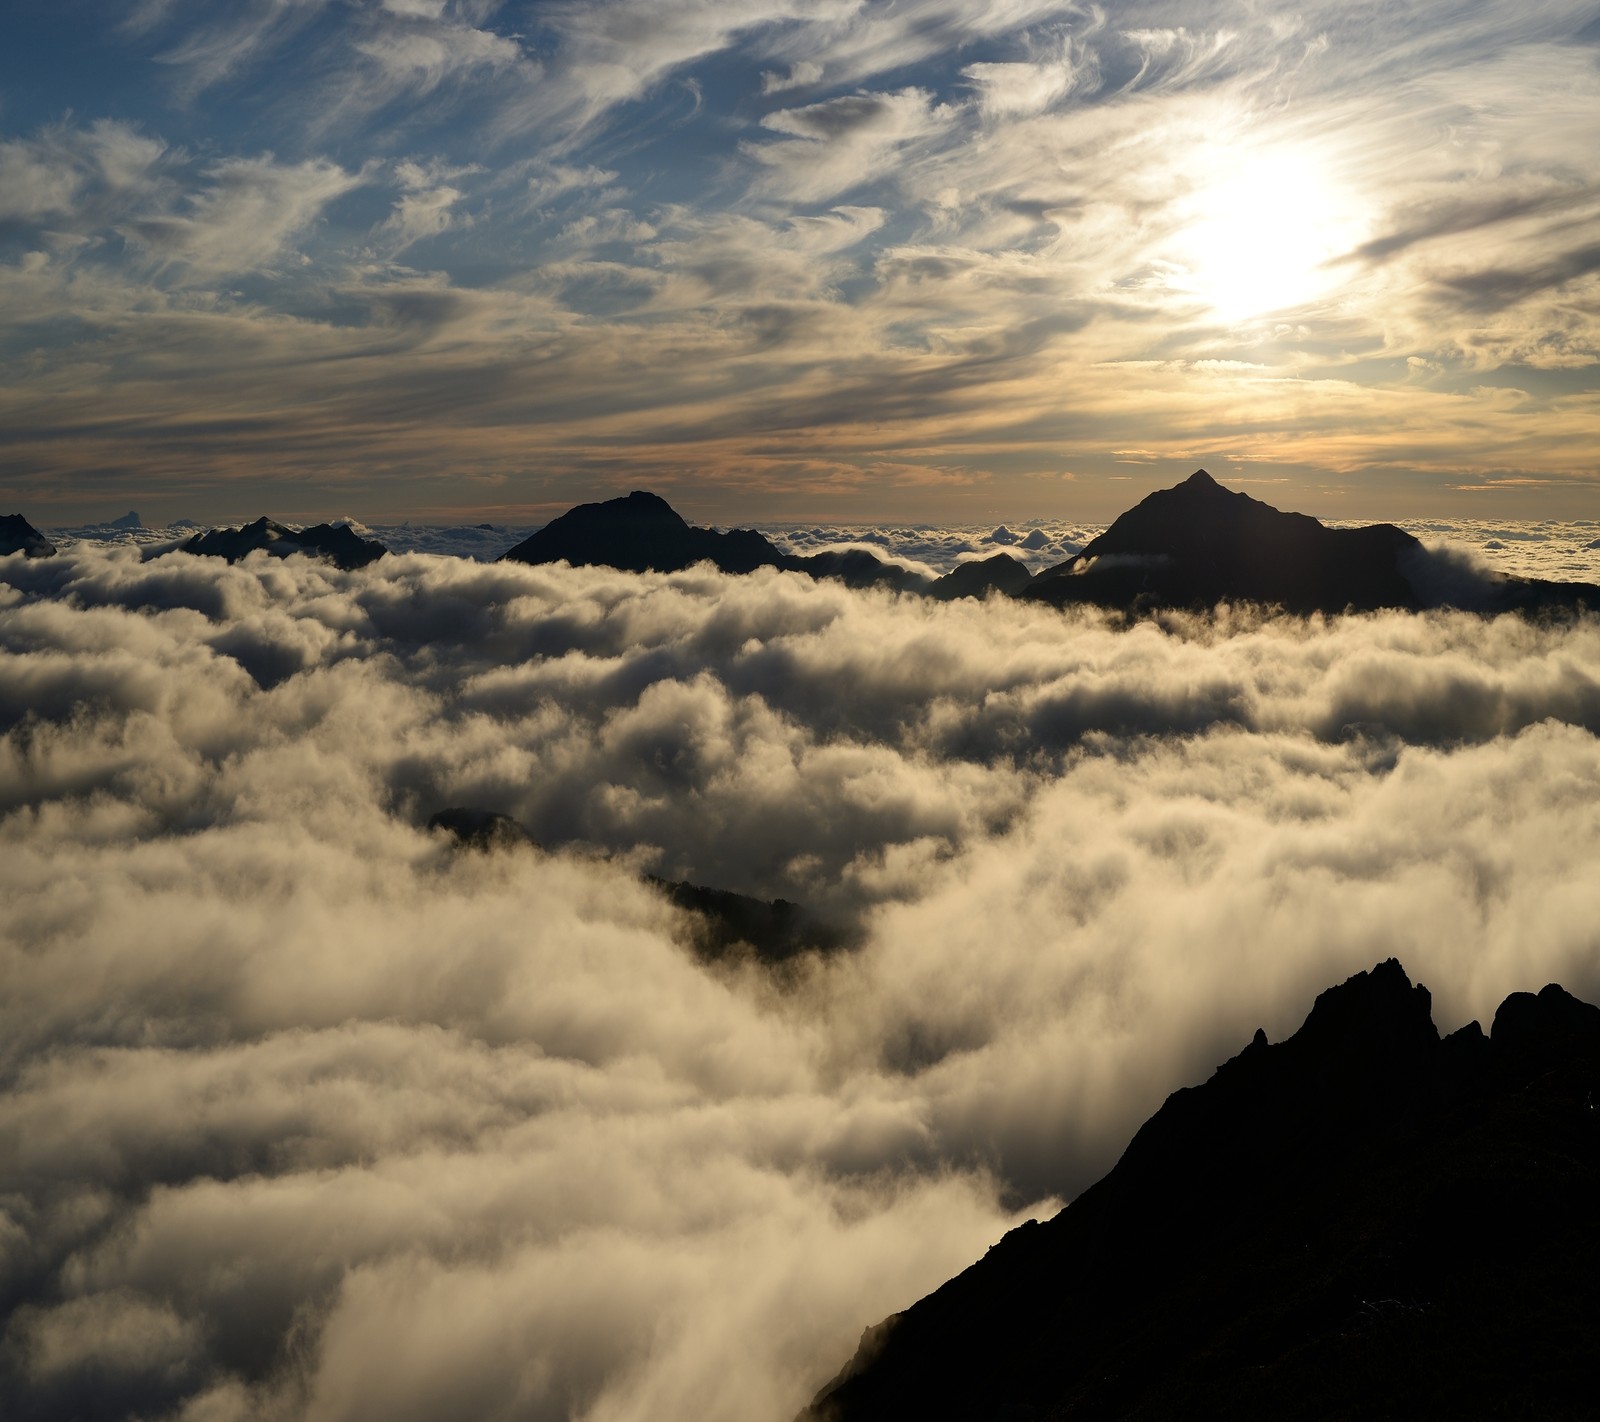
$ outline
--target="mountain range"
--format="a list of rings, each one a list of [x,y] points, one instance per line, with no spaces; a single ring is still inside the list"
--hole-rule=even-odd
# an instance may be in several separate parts
[[[1177,1091],[1136,1134],[1112,1171],[1050,1220],[1025,1224],[936,1292],[868,1331],[856,1356],[803,1415],[803,1422],[1030,1422],[1084,1418],[1594,1417],[1600,1404],[1600,1010],[1554,986],[1506,998],[1485,1035],[1476,1022],[1441,1039],[1431,1020],[1431,997],[1392,959],[1321,994],[1298,1032],[1274,1045],[1261,1033],[1201,1086]]]
[[[737,529],[724,532],[689,525],[665,500],[650,492],[636,491],[622,498],[576,506],[503,554],[504,560],[532,564],[567,562],[573,565],[603,565],[634,572],[673,572],[707,561],[726,573],[741,574],[768,567],[837,579],[853,587],[883,586],[903,591],[925,591],[933,581],[863,549],[828,550],[807,556],[785,553],[757,530]]]
[[[754,529],[725,532],[690,526],[661,497],[645,492],[575,507],[502,555],[509,561],[606,565],[632,571],[674,571],[705,561],[730,574],[771,567],[839,579],[854,587],[880,586],[946,599],[995,593],[1056,605],[1090,604],[1138,613],[1166,608],[1208,609],[1223,601],[1261,603],[1300,614],[1455,606],[1474,611],[1542,612],[1600,606],[1600,586],[1443,570],[1418,538],[1390,524],[1334,529],[1305,514],[1287,513],[1219,484],[1203,469],[1178,485],[1152,494],[1122,515],[1078,555],[1035,576],[1006,553],[962,565],[940,578],[930,578],[861,549],[829,550],[806,556],[786,553]]]
[[[298,552],[323,559],[346,571],[363,567],[386,555],[388,551],[381,542],[362,538],[346,525],[320,524],[296,531],[264,516],[240,528],[216,528],[195,535],[179,545],[180,551],[206,556],[220,556],[232,564],[258,549],[272,556],[284,558]]]
[[[674,572],[704,562],[733,575],[770,567],[843,582],[852,588],[879,588],[945,599],[999,595],[1063,606],[1084,603],[1138,615],[1168,608],[1207,610],[1225,602],[1262,604],[1299,614],[1446,607],[1488,613],[1511,611],[1536,615],[1600,608],[1600,585],[1506,576],[1452,562],[1393,524],[1332,528],[1308,515],[1286,512],[1219,484],[1203,468],[1172,488],[1149,494],[1075,555],[1036,574],[1006,552],[965,563],[936,578],[858,547],[830,548],[806,555],[787,552],[755,529],[719,530],[689,525],[664,499],[647,491],[573,507],[501,555],[504,560],[533,564],[602,565],[635,572]],[[241,528],[212,528],[177,545],[182,551],[237,560],[259,549],[277,557],[302,552],[352,570],[384,556],[388,549],[344,525],[320,524],[298,531],[263,517]],[[16,515],[0,526],[0,551],[24,547],[16,524],[41,552],[49,543]]]

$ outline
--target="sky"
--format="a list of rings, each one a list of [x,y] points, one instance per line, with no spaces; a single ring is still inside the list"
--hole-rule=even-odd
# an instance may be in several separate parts
[[[150,521],[252,517],[542,521],[576,501],[651,487],[697,521],[876,520],[976,523],[1037,517],[1100,521],[1199,466],[1278,505],[1332,517],[1585,518],[1600,504],[1600,14],[1592,0],[1063,4],[1050,0],[603,0],[516,4],[490,0],[9,0],[0,74],[0,503],[41,523],[80,523],[137,509]]]
[[[965,1268],[1021,1219],[1046,1215],[1104,1173],[1169,1091],[1202,1081],[1261,1030],[1282,1041],[1326,987],[1393,955],[1428,989],[1443,1033],[1551,981],[1600,1001],[1600,622],[1400,612],[1304,619],[1242,608],[1140,621],[1003,599],[941,603],[778,572],[647,574],[397,553],[350,574],[301,557],[240,562],[85,541],[50,559],[0,558],[0,1387],[8,1422],[457,1422],[787,1422],[852,1355],[863,1331]],[[642,880],[646,872],[792,901],[860,932],[855,948],[772,971],[747,960],[700,962],[689,922]],[[514,815],[543,847],[460,851],[425,824],[449,804]]]

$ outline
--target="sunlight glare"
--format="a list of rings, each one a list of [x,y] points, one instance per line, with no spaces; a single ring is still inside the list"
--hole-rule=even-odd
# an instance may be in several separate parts
[[[1222,320],[1234,321],[1315,301],[1330,290],[1338,277],[1327,262],[1352,246],[1356,223],[1350,201],[1324,174],[1314,154],[1278,150],[1243,160],[1216,160],[1214,176],[1200,184],[1183,205],[1183,223],[1177,238],[1177,264],[1187,275],[1180,288],[1202,299]]]

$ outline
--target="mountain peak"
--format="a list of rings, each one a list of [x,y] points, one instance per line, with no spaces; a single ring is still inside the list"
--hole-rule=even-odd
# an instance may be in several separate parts
[[[781,562],[779,551],[759,535],[746,531],[723,534],[689,525],[665,499],[649,491],[636,490],[622,497],[574,506],[504,554],[506,560],[535,564],[566,561],[574,565],[605,565],[631,571],[672,571],[709,559],[727,571],[749,571],[752,567]]]
[[[667,501],[661,496],[650,491],[634,490],[629,493],[623,502],[638,511],[669,512],[675,517],[680,517]]]
[[[0,557],[16,552],[22,552],[29,558],[54,556],[57,550],[54,544],[36,529],[21,515],[0,515]]]
[[[1200,468],[1180,484],[1150,493],[1083,548],[1081,559],[1038,578],[1036,595],[1049,602],[1095,601],[1124,606],[1136,604],[1210,607],[1221,601],[1259,602],[1301,612],[1417,605],[1417,596],[1401,566],[1401,558],[1421,547],[1414,537],[1386,524],[1357,529],[1331,529],[1309,515],[1281,511],[1242,492],[1228,489]]]

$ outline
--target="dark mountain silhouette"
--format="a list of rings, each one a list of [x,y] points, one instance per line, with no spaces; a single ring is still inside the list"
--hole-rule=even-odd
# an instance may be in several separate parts
[[[1203,469],[1173,488],[1155,492],[1122,515],[1078,555],[1033,577],[1021,563],[1001,553],[933,580],[862,548],[829,549],[807,556],[787,554],[755,530],[718,531],[689,525],[661,497],[639,490],[623,498],[576,506],[506,552],[504,559],[535,564],[563,561],[635,571],[676,571],[704,561],[732,574],[772,567],[838,580],[854,588],[880,587],[944,599],[983,595],[991,589],[1056,605],[1091,604],[1139,614],[1166,608],[1210,609],[1220,602],[1256,602],[1300,614],[1455,606],[1471,611],[1540,614],[1600,607],[1600,586],[1503,577],[1440,561],[1413,536],[1390,524],[1334,529],[1307,515],[1282,512],[1245,494],[1224,489]],[[1017,538],[1002,527],[989,540]],[[1030,534],[1025,547],[1045,541]]]
[[[728,573],[745,573],[760,567],[773,567],[840,581],[853,588],[883,587],[904,592],[927,592],[936,597],[982,596],[992,586],[1008,593],[1020,591],[1032,575],[1016,560],[1000,553],[982,562],[964,565],[936,581],[862,548],[827,549],[807,556],[787,554],[755,530],[718,531],[691,526],[657,495],[637,490],[624,498],[576,506],[508,551],[503,558],[533,564],[566,561],[574,565],[604,565],[630,571],[676,571],[705,560]]]
[[[1351,529],[1331,529],[1308,515],[1282,512],[1243,493],[1228,491],[1201,469],[1176,487],[1152,493],[1088,544],[1077,558],[1041,573],[1027,595],[1059,605],[1079,601],[1124,608],[1145,605],[1210,607],[1223,600],[1276,604],[1300,613],[1420,606],[1420,599],[1402,568],[1405,559],[1423,552],[1419,539],[1390,524]]]
[[[788,556],[783,566],[820,578],[835,579],[857,589],[880,587],[911,593],[927,592],[934,584],[934,580],[898,564],[887,561],[869,550],[859,548],[823,549],[808,556]]]
[[[841,580],[853,587],[885,586],[903,589],[926,587],[929,580],[863,550],[830,550],[806,557],[785,553],[756,531],[741,529],[724,532],[689,525],[666,501],[653,493],[636,491],[623,498],[575,506],[503,554],[505,560],[536,564],[566,561],[575,566],[602,565],[629,571],[674,572],[705,561],[728,573],[748,573],[760,567],[772,567]]]
[[[58,551],[54,544],[36,529],[22,515],[0,515],[0,556],[21,552],[30,558],[54,556]]]
[[[379,542],[362,538],[346,525],[321,524],[297,531],[277,523],[264,516],[239,529],[217,528],[194,536],[179,545],[180,551],[207,556],[220,556],[233,563],[260,549],[280,558],[300,553],[327,560],[345,571],[363,567],[384,556],[388,550]]]
[[[135,511],[130,510],[127,514],[107,522],[105,527],[127,530],[143,530],[145,526],[139,514]]]
[[[1085,603],[1137,612],[1165,607],[1210,608],[1222,601],[1273,604],[1301,614],[1455,606],[1474,611],[1538,613],[1600,607],[1600,586],[1442,570],[1417,538],[1390,524],[1334,529],[1307,515],[1282,512],[1243,493],[1224,489],[1203,469],[1177,486],[1152,493],[1086,546],[1078,557],[1038,574],[1023,595],[1057,605]]]
[[[645,880],[694,920],[693,947],[706,960],[716,960],[748,949],[762,962],[778,963],[807,951],[831,951],[849,945],[849,935],[815,917],[803,907],[782,899],[767,901],[721,889],[645,875]],[[536,840],[520,822],[503,814],[478,808],[452,807],[435,812],[426,823],[429,830],[444,830],[462,847],[485,852],[512,849],[522,846],[539,847]]]
[[[728,573],[748,572],[763,566],[787,566],[790,560],[763,536],[751,530],[717,531],[688,525],[663,498],[640,490],[621,498],[575,506],[502,555],[507,560],[539,565],[564,560],[574,565],[606,565],[629,571],[677,571],[706,560]]]
[[[1262,1034],[1200,1087],[1177,1091],[1138,1132],[1113,1171],[1051,1220],[1014,1230],[962,1275],[868,1333],[856,1358],[804,1415],[808,1422],[938,1422],[949,1419],[1474,1417],[1578,1418],[1596,1416],[1600,1332],[1600,1011],[1554,986],[1505,1000],[1486,1038],[1476,1023],[1440,1040],[1430,1019],[1430,998],[1392,959],[1320,995],[1301,1030],[1275,1046]]]
[[[1008,596],[1019,595],[1033,579],[1033,574],[1017,559],[1006,553],[997,553],[987,558],[963,563],[934,582],[927,590],[930,596],[942,600],[951,600],[962,597],[982,597],[992,590]]]

